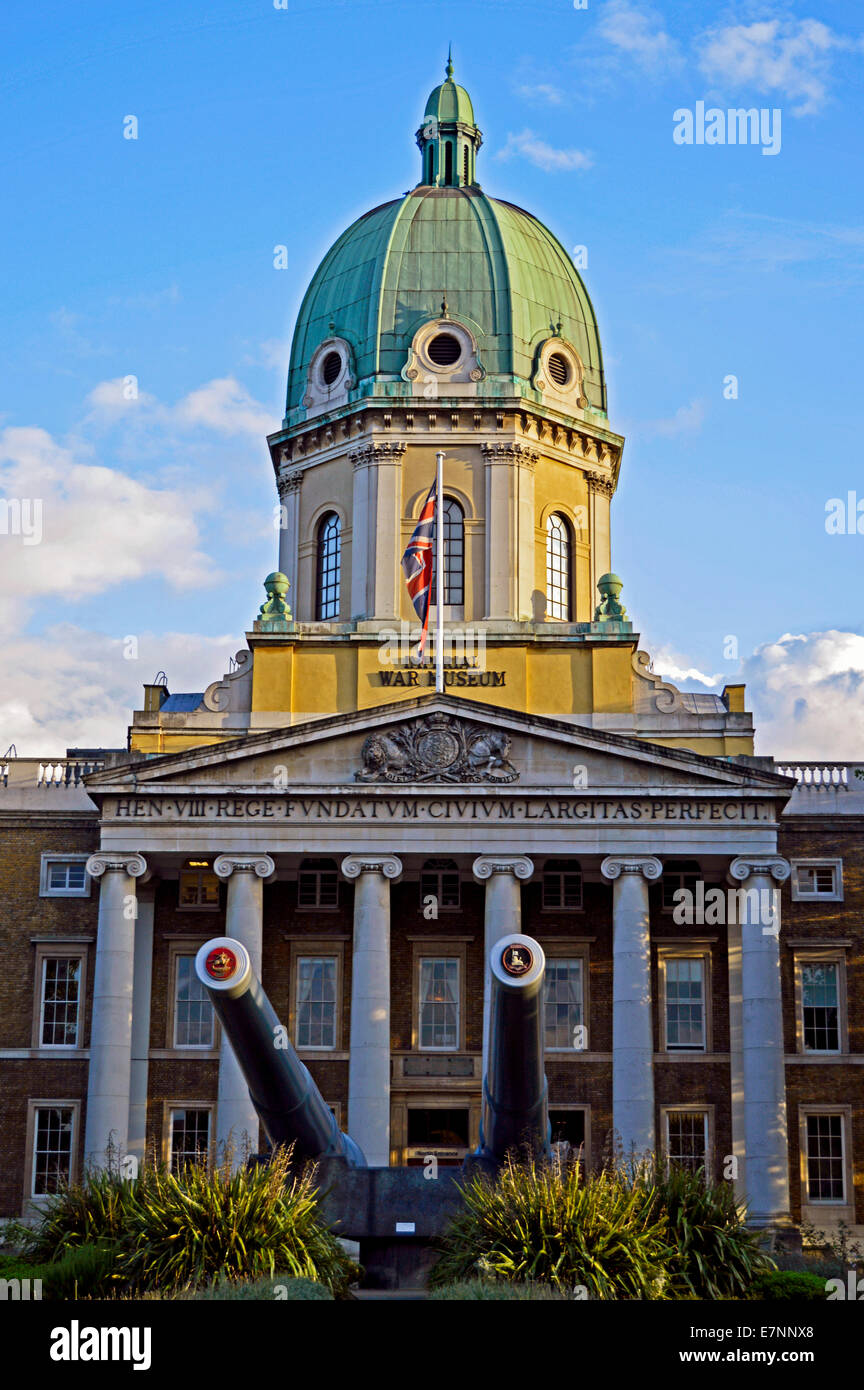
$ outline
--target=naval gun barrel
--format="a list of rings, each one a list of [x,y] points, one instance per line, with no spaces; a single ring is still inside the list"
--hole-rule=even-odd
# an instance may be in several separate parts
[[[487,1073],[484,1078],[480,1144],[474,1157],[483,1165],[500,1165],[508,1150],[531,1151],[540,1158],[551,1158],[547,1086],[544,1067],[543,991],[545,971],[545,954],[537,941],[527,935],[513,934],[500,939],[490,953],[491,987]]]
[[[311,1075],[292,1046],[252,968],[248,952],[240,941],[223,936],[209,940],[196,954],[195,972],[206,990],[246,1080],[253,1104],[272,1145],[293,1143],[295,1158],[343,1157],[351,1167],[366,1167],[365,1157],[355,1142],[339,1129],[335,1116],[322,1097]]]

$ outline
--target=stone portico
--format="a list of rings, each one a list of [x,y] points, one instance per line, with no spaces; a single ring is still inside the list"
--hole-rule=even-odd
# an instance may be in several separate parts
[[[390,914],[391,886],[432,851],[463,864],[484,891],[484,956],[497,938],[523,928],[522,893],[540,861],[571,857],[612,901],[612,1120],[626,1154],[656,1147],[655,1052],[650,959],[652,932],[649,892],[667,861],[696,861],[704,878],[760,888],[783,879],[789,868],[777,853],[777,825],[789,791],[789,780],[767,772],[505,710],[491,712],[453,697],[432,695],[361,716],[340,717],[97,773],[89,779],[88,793],[100,808],[100,851],[90,862],[100,884],[86,1151],[97,1156],[110,1129],[121,1147],[134,1152],[142,1139],[132,1117],[142,1078],[133,1089],[132,1055],[137,1013],[148,1006],[146,991],[134,992],[137,885],[148,877],[174,876],[188,860],[206,860],[226,883],[225,932],[242,940],[261,970],[265,890],[309,857],[334,859],[353,890],[347,1127],[375,1165],[391,1161],[391,937],[404,929]],[[777,933],[764,928],[755,911],[732,931],[728,992],[730,1048],[723,1058],[732,1079],[732,1154],[740,1154],[738,1184],[758,1224],[781,1222],[789,1213]],[[257,1120],[232,1054],[223,1042],[219,1060],[217,1137],[257,1136]],[[460,764],[458,750],[485,738],[498,750],[479,767]],[[589,1045],[568,1059],[573,1082],[599,1060]],[[422,750],[398,767],[377,755],[408,747]],[[484,983],[484,1039],[489,982]]]

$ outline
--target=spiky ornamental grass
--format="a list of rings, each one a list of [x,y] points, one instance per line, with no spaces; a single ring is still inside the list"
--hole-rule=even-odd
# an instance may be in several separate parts
[[[110,1240],[118,1249],[115,1270],[118,1287],[134,1291],[157,1290],[164,1293],[219,1282],[284,1274],[318,1280],[335,1294],[343,1294],[357,1270],[319,1215],[312,1171],[292,1174],[290,1150],[279,1149],[269,1164],[233,1171],[227,1161],[218,1167],[192,1163],[176,1175],[163,1165],[144,1167],[136,1180],[108,1171],[88,1176],[83,1183],[67,1186],[53,1201],[33,1239],[33,1254],[54,1259],[66,1250],[95,1241]]]
[[[774,1270],[776,1265],[759,1246],[759,1233],[746,1229],[744,1208],[738,1203],[731,1183],[707,1183],[701,1170],[695,1172],[674,1166],[668,1171],[657,1162],[639,1179],[654,1190],[655,1211],[664,1213],[668,1224],[667,1233],[672,1250],[668,1267],[668,1297],[707,1299],[749,1297],[753,1283],[760,1276]]]
[[[473,1277],[549,1283],[566,1290],[582,1285],[591,1299],[710,1299],[746,1296],[754,1278],[775,1266],[758,1247],[758,1235],[748,1230],[729,1184],[706,1184],[702,1176],[654,1161],[637,1165],[611,1162],[602,1172],[583,1177],[579,1163],[543,1165],[510,1157],[494,1182],[478,1175],[465,1187],[465,1207],[454,1217],[441,1243],[442,1253],[430,1280],[435,1287]]]
[[[478,1276],[524,1283],[534,1281],[551,1284],[569,1293],[579,1284],[587,1289],[589,1298],[636,1299],[655,1297],[663,1285],[668,1250],[665,1215],[657,1212],[654,1189],[646,1184],[628,1184],[623,1175],[609,1170],[582,1182],[578,1163],[551,1166],[509,1157],[494,1182],[479,1173],[464,1188],[464,1206],[454,1217],[441,1243],[442,1254],[430,1276],[434,1288]]]

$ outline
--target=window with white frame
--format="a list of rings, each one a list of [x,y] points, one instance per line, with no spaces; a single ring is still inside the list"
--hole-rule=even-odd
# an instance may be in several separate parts
[[[40,896],[89,897],[91,880],[86,871],[87,854],[74,855],[46,854],[41,856]]]
[[[559,860],[548,860],[544,866],[542,880],[542,909],[555,911],[580,910],[583,904],[582,879],[581,864],[577,860],[561,859]]]
[[[419,993],[419,1024],[418,1029],[419,1045],[422,1050],[458,1050],[460,1039],[460,985],[459,958],[441,957],[422,957],[419,963],[420,974]]]
[[[297,962],[296,985],[296,1046],[300,1048],[331,1050],[337,1046],[337,958],[333,956],[300,956]]]
[[[669,954],[661,958],[664,982],[665,1018],[665,1045],[667,1051],[704,1051],[706,1047],[706,964],[704,956],[698,955],[677,956]]]
[[[448,858],[433,858],[425,861],[422,867],[420,883],[421,909],[426,905],[426,899],[431,896],[435,899],[438,911],[457,910],[460,906],[460,877],[456,860]]]
[[[176,954],[175,959],[175,998],[173,1047],[178,1048],[200,1048],[209,1049],[214,1046],[215,1021],[213,1008],[204,986],[199,979],[194,967],[195,955]]]
[[[837,859],[793,860],[791,883],[792,901],[843,901],[842,870],[842,859]]]
[[[695,1172],[708,1166],[708,1111],[694,1108],[680,1109],[670,1109],[665,1112],[665,1130],[666,1154],[668,1163]]]
[[[79,1040],[82,970],[82,958],[78,956],[45,955],[42,959],[39,1035],[39,1047],[78,1047]]]
[[[547,956],[544,989],[544,1029],[546,1050],[585,1050],[587,1046],[584,1023],[583,978],[583,959]]]
[[[74,1150],[76,1107],[62,1105],[36,1106],[33,1113],[33,1144],[31,1190],[33,1196],[44,1196],[57,1193],[65,1182],[70,1181],[72,1174],[72,1158]]]
[[[807,1201],[811,1203],[830,1203],[843,1204],[846,1199],[846,1173],[844,1119],[843,1113],[819,1112],[807,1114],[805,1118],[805,1151]]]
[[[305,859],[300,866],[298,876],[298,908],[309,910],[319,909],[332,909],[338,907],[339,891],[339,877],[335,859],[323,858],[321,859]]]
[[[803,959],[798,962],[800,973],[801,1028],[804,1051],[816,1052],[839,1052],[841,1048],[841,1011],[840,990],[841,966],[838,960],[809,960]]]
[[[207,1161],[210,1142],[210,1109],[201,1107],[180,1107],[170,1109],[169,1130],[169,1163],[171,1171],[176,1174],[180,1173],[187,1164]]]

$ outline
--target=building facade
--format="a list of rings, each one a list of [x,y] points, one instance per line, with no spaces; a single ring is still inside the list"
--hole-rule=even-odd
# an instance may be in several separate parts
[[[610,510],[625,441],[610,427],[599,334],[589,296],[566,250],[535,217],[487,195],[476,181],[481,132],[450,65],[416,132],[422,166],[417,188],[361,217],[333,245],[309,285],[294,334],[284,424],[269,440],[279,498],[279,565],[232,670],[197,693],[147,685],[124,751],[72,750],[63,759],[7,759],[0,778],[0,934],[8,967],[0,980],[0,1216],[24,1213],[87,1163],[152,1152],[172,1163],[230,1139],[259,1144],[258,1123],[241,1075],[191,969],[197,948],[212,935],[239,937],[319,1088],[374,1165],[459,1161],[478,1141],[488,949],[517,929],[537,937],[547,956],[545,1027],[553,1136],[595,1166],[610,1149],[657,1150],[734,1183],[758,1226],[863,1224],[864,765],[786,766],[753,754],[753,725],[740,684],[715,695],[683,694],[653,673],[611,570]],[[444,451],[445,688],[437,693],[430,659],[416,661],[417,628],[399,563],[428,493],[438,450]]]

